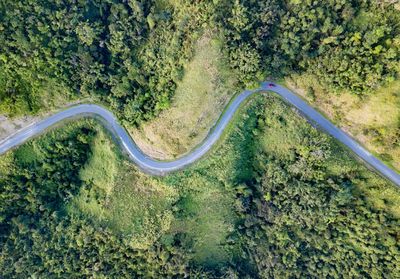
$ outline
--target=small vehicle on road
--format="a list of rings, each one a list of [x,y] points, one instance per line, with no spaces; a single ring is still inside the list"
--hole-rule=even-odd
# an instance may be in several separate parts
[[[268,86],[270,87],[274,87],[277,86],[273,83],[269,83]]]

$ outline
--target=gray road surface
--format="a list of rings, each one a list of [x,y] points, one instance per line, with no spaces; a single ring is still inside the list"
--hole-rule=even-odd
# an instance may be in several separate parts
[[[220,137],[223,131],[243,101],[251,95],[258,92],[267,90],[275,92],[300,111],[311,121],[341,142],[354,152],[359,157],[375,169],[382,175],[390,180],[399,187],[400,185],[400,175],[380,161],[344,132],[338,128],[300,98],[287,89],[279,85],[271,86],[269,82],[263,82],[259,88],[251,91],[247,90],[238,95],[230,104],[212,131],[202,143],[200,146],[190,153],[174,161],[158,161],[151,158],[142,153],[133,140],[111,112],[100,106],[91,104],[84,104],[75,106],[55,114],[41,121],[28,126],[0,142],[0,155],[11,149],[16,147],[31,138],[42,133],[48,128],[57,123],[65,119],[80,116],[98,116],[102,119],[134,163],[138,165],[143,171],[155,175],[163,175],[170,172],[182,169],[200,159],[216,142]]]

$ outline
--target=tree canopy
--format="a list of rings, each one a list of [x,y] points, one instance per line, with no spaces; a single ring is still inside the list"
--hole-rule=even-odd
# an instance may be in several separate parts
[[[294,72],[311,72],[329,88],[336,90],[349,90],[357,94],[364,94],[386,82],[396,78],[399,70],[400,48],[399,13],[397,4],[369,0],[291,1],[257,1],[253,0],[217,1],[127,1],[119,3],[110,0],[102,1],[45,1],[28,0],[20,2],[4,1],[0,2],[0,111],[11,115],[37,112],[57,98],[68,100],[74,99],[93,98],[108,105],[129,125],[135,125],[156,115],[168,106],[183,72],[183,67],[191,56],[194,42],[205,27],[223,34],[231,67],[237,74],[244,87],[267,77],[281,77]]]

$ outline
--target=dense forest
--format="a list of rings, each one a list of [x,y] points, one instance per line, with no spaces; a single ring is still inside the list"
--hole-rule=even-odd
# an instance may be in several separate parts
[[[333,90],[347,89],[357,94],[365,94],[384,83],[395,79],[399,71],[400,51],[400,20],[399,5],[388,1],[357,0],[303,1],[254,0],[238,1],[182,1],[114,1],[108,0],[96,1],[45,1],[28,0],[24,1],[0,1],[0,112],[12,115],[36,112],[51,105],[55,99],[62,103],[77,99],[93,98],[109,106],[130,126],[150,118],[169,106],[176,87],[176,82],[182,77],[184,64],[191,57],[194,42],[205,28],[223,34],[231,67],[238,75],[241,86],[250,85],[267,77],[281,77],[294,72],[312,72],[327,87]]]
[[[197,29],[207,18],[206,4],[192,5],[180,2],[178,9],[159,1],[133,1],[117,3],[113,1],[25,1],[19,2],[1,1],[0,6],[0,25],[1,57],[0,88],[1,111],[8,113],[20,113],[35,112],[44,106],[45,98],[61,98],[52,94],[70,95],[64,98],[83,98],[92,96],[107,104],[117,112],[121,118],[132,124],[152,116],[167,106],[175,88],[175,82],[181,75],[182,66],[189,56],[191,49],[191,42],[196,36]],[[198,14],[198,17],[187,18],[186,14]]]
[[[100,230],[88,221],[66,214],[62,207],[83,188],[89,191],[91,195],[98,197],[105,196],[101,189],[92,190],[92,185],[79,179],[79,171],[88,159],[92,139],[95,135],[95,130],[81,127],[66,132],[65,136],[56,141],[46,141],[41,152],[41,159],[24,157],[24,160],[17,160],[8,167],[9,175],[0,175],[1,195],[1,203],[0,214],[1,226],[0,243],[1,247],[0,266],[2,278],[19,277],[75,277],[90,276],[96,274],[103,274],[110,278],[137,276],[144,277],[166,277],[183,274],[182,260],[180,254],[172,247],[155,246],[147,250],[138,250],[132,249],[126,239],[121,239],[112,234],[106,228]]]
[[[275,143],[261,144],[262,148],[257,149],[253,167],[254,173],[254,183],[251,188],[251,193],[245,193],[240,196],[243,206],[240,211],[244,219],[242,231],[251,261],[255,267],[257,276],[263,278],[289,278],[293,277],[328,278],[396,278],[400,273],[397,262],[399,258],[399,219],[391,214],[375,207],[359,192],[362,187],[378,187],[379,182],[364,180],[359,173],[350,171],[349,165],[341,163],[340,172],[334,162],[337,151],[326,136],[322,136],[315,130],[301,125],[295,126],[296,120],[290,115],[284,115],[285,107],[282,103],[269,100],[268,109],[259,111],[256,132],[266,137],[275,130],[283,131],[278,133],[283,136],[285,130],[300,126],[302,137],[296,139],[298,145],[292,146],[287,150],[273,150]]]

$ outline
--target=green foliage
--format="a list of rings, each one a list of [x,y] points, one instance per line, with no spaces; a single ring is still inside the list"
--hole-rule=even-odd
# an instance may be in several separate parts
[[[208,20],[208,4],[195,5],[184,2],[178,7],[166,5],[162,11],[156,11],[154,1],[132,1],[121,3],[110,1],[66,1],[62,2],[29,0],[24,2],[0,3],[0,14],[2,19],[0,25],[0,111],[11,115],[27,113],[34,113],[43,108],[46,97],[45,91],[47,83],[57,83],[58,87],[69,89],[61,93],[74,92],[72,96],[65,97],[79,99],[89,96],[106,103],[117,113],[120,118],[130,124],[137,124],[142,120],[151,118],[169,105],[169,101],[176,87],[176,83],[181,76],[181,72],[192,51],[192,41],[196,39],[199,27]],[[200,16],[188,19],[186,15],[192,13]]]
[[[79,215],[70,214],[64,209],[82,190],[89,192],[96,189],[91,182],[80,180],[80,170],[87,164],[96,130],[92,127],[86,128],[82,125],[66,127],[65,132],[54,135],[48,139],[43,138],[24,146],[24,150],[18,150],[20,156],[40,150],[40,155],[31,160],[6,159],[6,165],[2,166],[0,181],[0,248],[0,275],[5,278],[26,277],[84,277],[89,276],[102,277],[139,277],[154,278],[178,276],[183,277],[186,273],[186,257],[173,246],[165,247],[157,243],[141,249],[133,246],[129,238],[119,237],[112,231],[83,218]],[[105,194],[95,197],[100,200]],[[8,168],[13,172],[2,171]]]
[[[359,94],[367,93],[384,83],[395,79],[398,74],[398,65],[400,61],[399,37],[400,31],[398,23],[400,19],[396,6],[392,4],[380,5],[373,1],[366,0],[348,1],[335,0],[327,1],[258,1],[250,0],[238,1],[220,1],[218,7],[220,11],[217,22],[225,32],[230,60],[232,68],[236,70],[242,82],[248,85],[257,80],[270,76],[279,77],[296,72],[303,72],[307,71],[315,75],[327,88],[335,90],[347,90]]]
[[[207,27],[225,35],[226,43],[226,54],[234,71],[243,85],[250,87],[268,76],[279,77],[295,72],[309,71],[325,84],[327,88],[339,91],[345,89],[358,94],[366,93],[386,82],[397,78],[400,58],[400,28],[398,24],[400,18],[396,5],[379,3],[369,0],[344,1],[340,0],[318,1],[237,0],[233,1],[130,1],[121,3],[93,0],[80,2],[70,1],[59,2],[30,0],[22,2],[0,2],[0,112],[12,115],[37,112],[46,108],[49,94],[55,99],[61,95],[64,103],[71,99],[80,99],[88,97],[107,104],[127,125],[136,125],[157,115],[169,106],[178,81],[182,78],[185,65],[192,55],[194,42]]]
[[[286,72],[294,71],[308,71],[316,75],[328,88],[336,90],[347,90],[360,94],[369,92],[374,88],[385,82],[394,80],[398,72],[398,64],[400,60],[399,38],[400,34],[398,23],[400,19],[399,14],[393,5],[378,6],[375,1],[360,0],[356,1],[333,1],[304,1],[300,3],[286,3],[281,19],[278,33],[271,46],[275,52],[275,58],[278,68],[286,67]]]
[[[249,85],[263,78],[266,72],[269,72],[270,66],[266,62],[271,57],[269,48],[265,42],[273,40],[274,28],[278,21],[280,10],[278,2],[274,0],[262,1],[249,0],[243,1],[235,0],[237,1],[221,1],[217,9],[220,11],[218,21],[225,33],[228,49],[228,55],[230,59],[231,67],[237,71],[238,76],[242,82]]]
[[[115,237],[108,229],[96,228],[90,223],[76,218],[60,218],[54,213],[50,215],[45,214],[38,220],[33,220],[29,218],[20,216],[13,220],[13,227],[6,242],[2,246],[0,257],[1,273],[3,277],[70,277],[125,278],[129,277],[162,278],[177,276],[181,277],[185,275],[184,255],[174,250],[156,246],[146,250],[134,249],[125,240]]]
[[[397,263],[400,257],[398,191],[354,161],[341,147],[302,120],[278,99],[260,97],[253,100],[224,137],[223,143],[203,161],[182,172],[158,179],[146,177],[120,161],[106,137],[88,123],[69,128],[63,133],[36,140],[0,158],[0,273],[2,277],[143,277],[147,278],[190,277],[263,278],[310,277],[396,277],[400,272]],[[247,86],[267,76],[280,76],[295,72],[309,72],[334,91],[345,89],[361,94],[397,77],[400,54],[400,17],[395,5],[366,0],[288,1],[267,0],[201,1],[47,1],[28,0],[21,2],[0,1],[0,112],[13,115],[40,111],[51,94],[50,88],[65,99],[90,97],[107,104],[126,125],[133,125],[152,118],[169,106],[185,65],[192,55],[193,44],[205,27],[225,35],[226,54],[238,79]],[[398,130],[389,136],[383,131],[370,129],[364,133],[376,135],[376,140],[398,145]],[[316,97],[312,87],[307,94],[312,98]]]
[[[240,196],[244,221],[242,229],[246,252],[251,260],[255,273],[262,278],[274,278],[301,277],[319,278],[324,277],[341,278],[344,274],[355,277],[375,278],[396,277],[400,271],[395,259],[399,258],[400,244],[397,238],[400,220],[390,212],[392,201],[386,201],[386,205],[378,209],[373,203],[381,198],[382,193],[372,197],[368,197],[369,188],[378,188],[381,193],[389,190],[392,186],[374,179],[369,171],[353,162],[345,153],[338,157],[340,150],[327,136],[323,135],[292,113],[287,113],[288,107],[275,98],[267,98],[267,110],[259,112],[258,130],[262,140],[254,162],[254,184],[249,185],[252,194]]]
[[[22,213],[35,216],[40,212],[58,210],[61,204],[69,199],[83,186],[79,178],[78,172],[81,166],[85,163],[88,153],[89,141],[93,135],[90,130],[84,128],[59,142],[54,142],[44,147],[45,148],[43,157],[40,161],[32,160],[28,163],[23,162],[19,165],[19,161],[15,161],[16,167],[15,171],[7,175],[2,176],[0,181],[1,189],[1,206],[0,210],[3,230],[1,236],[4,237],[9,228],[12,224],[12,220],[17,217]]]

